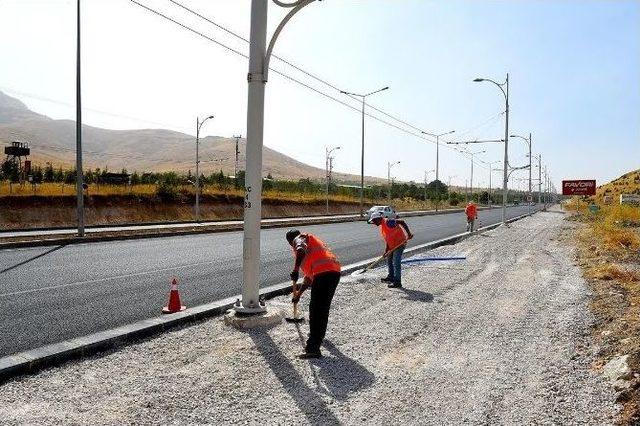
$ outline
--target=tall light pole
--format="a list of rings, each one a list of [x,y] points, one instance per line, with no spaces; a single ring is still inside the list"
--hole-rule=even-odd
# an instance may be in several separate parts
[[[509,75],[507,72],[505,83],[500,84],[490,79],[481,78],[477,78],[472,81],[479,82],[487,81],[496,85],[502,92],[505,98],[505,136],[504,141],[505,145],[504,154],[503,183],[503,198],[502,219],[502,223],[506,225],[506,215],[508,176],[508,153],[509,121]]]
[[[470,195],[472,202],[473,200],[473,181],[474,161],[474,156],[478,154],[484,153],[487,151],[485,150],[477,151],[473,152],[466,150],[465,151],[466,153],[470,155],[471,162],[470,181]]]
[[[523,140],[527,143],[529,150],[528,156],[529,158],[529,178],[528,195],[527,199],[528,207],[528,213],[531,214],[532,189],[532,164],[531,166],[532,160],[532,137],[531,132],[528,138],[526,137],[514,134],[510,135],[510,137],[515,137],[519,138]]]
[[[428,178],[428,174],[435,171],[436,170],[430,170],[426,171],[425,169],[424,174],[424,194],[425,204],[425,208],[426,210],[427,196],[427,190]]]
[[[391,193],[392,187],[391,176],[390,172],[392,167],[398,164],[400,164],[400,161],[398,161],[391,163],[392,162],[388,162],[388,200],[389,206],[391,203]]]
[[[200,222],[200,207],[199,203],[200,189],[200,179],[199,166],[200,162],[199,157],[199,138],[200,130],[203,124],[208,120],[214,118],[213,114],[200,121],[197,116],[196,137],[196,168],[195,191],[195,218],[196,222]]]
[[[492,184],[492,175],[495,170],[501,171],[501,169],[492,169],[494,163],[495,164],[500,162],[498,161],[493,161],[489,162],[483,162],[489,166],[489,190],[488,205],[490,209],[492,206],[492,189],[493,191]]]
[[[332,158],[331,155],[332,152],[341,148],[342,147],[338,146],[330,149],[326,146],[326,213],[329,214],[329,188],[331,176],[331,167],[330,163]]]
[[[430,132],[421,131],[421,133],[431,136],[436,138],[436,169],[435,167],[436,176],[435,180],[437,181],[436,192],[436,211],[438,211],[439,199],[439,142],[439,138],[446,135],[451,134],[455,132],[455,130],[450,131],[438,134],[428,133]]]
[[[251,5],[250,46],[249,54],[247,119],[246,162],[244,210],[243,259],[243,275],[242,300],[237,301],[234,307],[237,314],[257,314],[265,311],[266,307],[259,299],[261,202],[262,196],[262,160],[264,117],[264,104],[265,86],[268,79],[269,62],[276,40],[286,24],[295,14],[316,0],[299,0],[288,3],[278,0],[273,0],[277,5],[291,9],[276,28],[268,46],[266,48],[268,0],[252,0]]]
[[[82,129],[81,86],[81,15],[80,0],[77,0],[77,33],[76,66],[76,179],[77,211],[77,231],[79,237],[84,237],[85,231],[84,226],[84,199],[83,186],[84,182],[83,177],[82,140]]]
[[[243,137],[240,135],[234,135],[235,143],[235,153],[234,174],[234,178],[237,183],[237,179],[239,160],[239,140]]]
[[[389,89],[389,87],[387,86],[380,89],[371,92],[366,94],[360,94],[344,91],[339,91],[343,94],[360,97],[362,105],[362,114],[361,133],[362,137],[361,142],[361,174],[360,197],[360,216],[362,217],[364,214],[364,153],[365,131],[365,99],[369,96]]]

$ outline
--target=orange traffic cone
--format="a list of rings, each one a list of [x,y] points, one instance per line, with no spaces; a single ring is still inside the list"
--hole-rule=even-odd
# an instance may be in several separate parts
[[[180,297],[177,286],[177,282],[176,278],[173,278],[170,290],[169,299],[168,305],[164,307],[162,311],[164,314],[168,314],[182,311],[186,309],[186,306],[181,305]]]

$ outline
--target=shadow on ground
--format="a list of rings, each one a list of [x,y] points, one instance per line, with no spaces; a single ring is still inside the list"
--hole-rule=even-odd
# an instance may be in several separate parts
[[[341,400],[347,399],[348,395],[371,385],[375,381],[375,376],[360,364],[345,355],[330,341],[326,340],[323,345],[326,350],[325,357],[310,362],[301,360],[300,363],[307,363],[312,372],[317,389],[310,388],[287,356],[282,353],[269,334],[267,328],[249,330],[248,332],[256,347],[269,366],[273,373],[307,419],[313,425],[339,425],[340,421],[327,406],[326,396]],[[301,343],[304,339],[298,323],[296,325]]]

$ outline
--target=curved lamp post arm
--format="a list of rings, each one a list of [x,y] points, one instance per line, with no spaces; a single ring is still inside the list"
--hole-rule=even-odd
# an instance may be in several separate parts
[[[495,81],[491,79],[485,78],[481,78],[473,80],[477,82],[487,81],[492,83],[496,85],[502,92],[505,98],[506,99],[507,99],[507,95],[503,87],[506,83],[506,82],[502,84],[498,83]]]
[[[275,43],[282,30],[289,20],[301,9],[316,0],[301,0],[291,3],[286,3],[279,0],[273,0],[275,4],[282,7],[289,8],[293,8],[284,18],[277,27],[273,34],[266,52],[264,60],[263,71],[264,81],[266,82],[268,79],[269,66],[270,60]]]
[[[523,140],[524,140],[529,146],[531,142],[530,142],[529,138],[520,135],[512,134],[509,136],[512,137],[519,138]]]

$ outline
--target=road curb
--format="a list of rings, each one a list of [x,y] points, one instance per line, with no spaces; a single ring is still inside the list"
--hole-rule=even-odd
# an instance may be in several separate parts
[[[82,237],[72,236],[46,238],[40,239],[0,242],[0,250],[8,249],[49,246],[66,245],[99,242],[168,237],[203,234],[239,231],[243,230],[243,225],[226,225],[222,223],[205,227],[198,227],[194,229],[186,229],[166,228],[142,230],[134,234],[125,234],[129,231],[105,231],[104,234],[116,232],[121,232],[123,235],[104,235],[100,234]],[[260,228],[265,229],[279,228],[291,226],[319,225],[324,224],[353,222],[362,220],[357,214],[347,218],[343,215],[334,219],[328,218],[312,218],[302,221],[298,219],[289,221],[279,218],[275,219],[282,221],[270,223],[263,223]],[[461,209],[446,209],[437,211],[433,210],[410,212],[399,212],[400,217],[412,217],[459,213],[465,211]],[[486,210],[490,207],[482,207],[478,210]]]
[[[224,314],[242,296],[238,295],[209,303],[192,307],[184,311],[169,315],[147,319],[123,326],[10,355],[0,358],[0,383],[19,375],[35,373],[45,368],[56,366],[71,360],[80,358],[113,348],[119,345],[148,337],[170,329]],[[412,255],[416,253],[459,242],[475,234],[465,232],[442,239],[412,247],[404,251],[404,256]],[[290,282],[280,283],[260,290],[260,298],[269,299],[290,293],[292,288]],[[361,269],[376,259],[369,259],[344,266],[341,274],[346,275]],[[499,227],[502,223],[498,223],[480,228],[477,232],[484,232]],[[508,220],[508,224],[530,215],[528,213]]]

